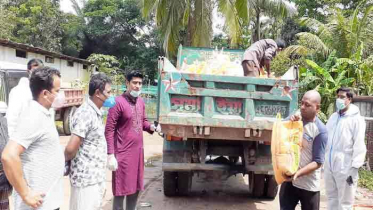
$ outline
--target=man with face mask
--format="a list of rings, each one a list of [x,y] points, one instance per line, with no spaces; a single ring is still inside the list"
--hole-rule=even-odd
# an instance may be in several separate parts
[[[60,90],[60,73],[58,70],[48,67],[37,68],[31,75],[30,80],[30,87],[32,94],[33,100],[29,100],[23,107],[18,124],[12,135],[10,135],[8,143],[4,150],[1,158],[6,176],[13,187],[15,191],[14,202],[14,209],[21,210],[29,210],[33,209],[44,210],[54,210],[59,208],[63,200],[63,188],[62,181],[64,169],[64,157],[62,148],[60,144],[59,137],[56,127],[52,119],[50,109]]]
[[[288,180],[281,185],[280,194],[280,210],[294,210],[300,201],[302,210],[318,210],[320,202],[321,172],[321,167],[324,162],[325,147],[328,139],[326,127],[317,116],[320,109],[321,98],[319,92],[312,90],[305,93],[301,101],[301,115],[294,115],[289,118],[293,121],[302,120],[303,122],[303,132],[302,147],[300,155],[299,169],[293,176],[288,178]]]
[[[348,88],[339,88],[337,92],[336,106],[337,110],[330,118],[327,123],[328,135],[328,142],[326,150],[325,175],[326,194],[328,199],[327,205],[329,210],[352,210],[358,181],[358,169],[364,164],[366,152],[365,135],[366,124],[364,119],[360,114],[359,108],[353,104],[351,104],[353,97],[352,91]]]
[[[32,100],[32,94],[30,90],[29,83],[29,78],[23,77],[22,77],[19,82],[17,86],[16,86],[12,89],[11,90],[9,94],[9,99],[8,108],[6,114],[7,121],[8,125],[8,129],[9,135],[12,135],[17,125],[21,110],[25,103],[26,103],[30,100]],[[39,59],[32,59],[28,62],[27,67],[27,71],[29,75],[30,76],[33,71],[38,68],[43,66],[43,62]]]
[[[100,210],[105,190],[106,167],[107,157],[107,145],[104,132],[105,130],[103,119],[103,115],[100,109],[104,106],[110,108],[115,105],[115,100],[111,93],[111,79],[103,73],[97,73],[91,77],[89,84],[89,99],[79,107],[72,118],[72,134],[69,142],[65,150],[65,161],[71,160],[70,183],[71,183],[70,210]]]
[[[143,184],[144,158],[143,137],[143,130],[152,133],[155,131],[160,132],[160,126],[151,125],[147,120],[145,113],[145,106],[144,102],[140,96],[143,79],[143,75],[137,71],[131,71],[126,77],[127,91],[120,96],[116,98],[116,105],[109,110],[105,132],[108,148],[108,168],[113,171],[112,186],[114,197],[113,210],[135,210],[139,191],[144,189]],[[126,206],[124,209],[124,199],[126,196]]]

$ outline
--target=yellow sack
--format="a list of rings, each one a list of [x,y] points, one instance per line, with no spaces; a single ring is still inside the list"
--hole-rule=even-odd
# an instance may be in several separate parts
[[[278,113],[276,122],[274,123],[272,131],[271,149],[272,157],[272,162],[276,181],[279,185],[285,181],[285,175],[290,176],[294,175],[297,170],[298,170],[300,158],[301,144],[303,136],[303,125],[302,121],[294,121],[296,122],[288,121],[281,121],[281,115],[282,114]]]

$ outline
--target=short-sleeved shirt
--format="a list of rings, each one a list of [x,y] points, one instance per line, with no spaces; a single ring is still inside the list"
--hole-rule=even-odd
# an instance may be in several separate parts
[[[103,122],[102,112],[98,108],[89,98],[88,100],[79,107],[72,118],[72,134],[76,135],[84,139],[83,140],[74,159],[72,158],[70,176],[70,181],[73,186],[78,187],[84,187],[97,184],[105,181],[106,173],[107,149],[107,145],[104,133],[105,129]]]
[[[62,180],[64,171],[64,153],[59,141],[59,137],[51,112],[34,100],[29,100],[23,108],[18,125],[10,139],[10,140],[15,142],[24,147],[25,151],[21,154],[21,158],[23,173],[28,186],[34,191],[42,193],[46,193],[43,204],[38,210],[47,210],[56,209],[60,207],[63,201],[63,184]],[[14,199],[16,210],[31,210],[32,208],[26,205],[22,200],[22,199],[16,191]]]
[[[301,155],[300,159],[299,168],[303,168],[313,161],[319,164],[323,164],[325,159],[325,150],[328,138],[326,126],[325,126],[318,117],[314,122],[304,122],[304,130],[303,135]],[[321,167],[311,173],[298,178],[294,182],[293,180],[293,185],[298,188],[306,190],[315,192],[320,191]]]

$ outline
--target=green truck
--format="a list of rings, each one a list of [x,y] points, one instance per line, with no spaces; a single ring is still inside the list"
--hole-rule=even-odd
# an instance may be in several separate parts
[[[191,190],[193,174],[211,171],[224,171],[231,175],[241,174],[249,176],[249,192],[256,197],[276,198],[278,187],[273,176],[273,172],[270,147],[272,127],[278,113],[286,117],[297,110],[298,102],[298,75],[291,79],[271,79],[189,73],[181,71],[182,65],[196,63],[211,59],[215,49],[183,47],[179,47],[177,62],[176,68],[166,57],[160,57],[158,66],[159,70],[157,119],[161,126],[164,134],[163,157],[163,187],[165,196],[188,195]],[[225,50],[222,52],[232,60],[240,60],[244,52],[243,50]],[[293,74],[297,75],[297,69]]]

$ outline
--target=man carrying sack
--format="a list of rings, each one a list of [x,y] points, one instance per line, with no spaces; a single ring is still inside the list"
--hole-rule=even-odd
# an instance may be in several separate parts
[[[293,176],[287,178],[285,182],[281,185],[280,194],[280,206],[281,210],[294,210],[300,200],[302,210],[318,210],[320,203],[320,191],[321,167],[324,162],[325,151],[325,147],[328,139],[326,127],[317,116],[317,114],[320,109],[321,96],[315,89],[310,91],[306,92],[302,99],[300,111],[301,111],[301,116],[297,115],[290,116],[291,121],[303,120],[303,132],[302,147],[300,157],[299,168]]]

